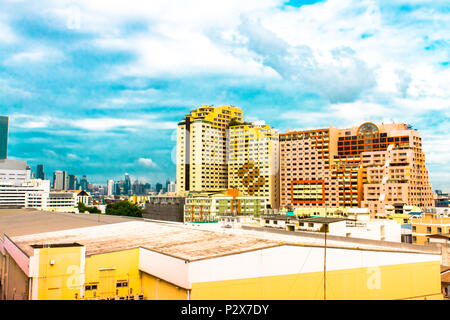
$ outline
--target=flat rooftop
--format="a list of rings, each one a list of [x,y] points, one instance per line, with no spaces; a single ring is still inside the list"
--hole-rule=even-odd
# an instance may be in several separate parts
[[[141,247],[188,261],[193,261],[255,250],[282,245],[323,246],[323,239],[317,235],[313,237],[291,232],[268,232],[261,230],[227,229],[221,228],[216,224],[209,226],[186,225],[174,222],[150,221],[143,219],[90,214],[57,213],[31,210],[0,210],[0,235],[6,234],[26,255],[33,256],[34,248],[51,245],[55,247],[68,244],[77,244],[85,246],[87,256],[125,250]],[[431,246],[407,245],[398,243],[392,244],[385,242],[372,243],[366,240],[339,241],[330,239],[327,243],[329,247],[358,250],[372,250],[392,252],[409,252],[435,254],[440,254],[439,249]]]
[[[180,225],[141,221],[131,221],[119,223],[44,233],[12,237],[11,240],[28,256],[33,256],[33,246],[48,244],[54,245],[68,243],[77,243],[86,246],[86,256],[98,254],[126,250],[141,247],[188,261],[192,261],[224,255],[239,253],[279,245],[276,241],[238,235],[220,233],[212,231],[195,229]]]
[[[0,209],[0,238],[3,238],[4,233],[9,237],[31,234],[71,229],[91,226],[130,221],[130,218],[116,216],[79,214],[41,211],[32,209]]]
[[[328,217],[312,217],[310,218],[305,218],[299,219],[300,222],[321,223],[323,224],[328,223],[340,222],[341,221],[350,220],[346,218]]]

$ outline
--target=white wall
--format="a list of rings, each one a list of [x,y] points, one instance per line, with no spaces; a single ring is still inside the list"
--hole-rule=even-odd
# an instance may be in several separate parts
[[[300,246],[285,245],[250,252],[197,261],[190,263],[189,275],[192,283],[201,282],[241,279],[290,274],[317,272],[323,272],[324,248]],[[376,267],[380,266],[432,261],[440,261],[440,255],[392,252],[371,251],[327,248],[327,270],[331,271],[344,269]]]

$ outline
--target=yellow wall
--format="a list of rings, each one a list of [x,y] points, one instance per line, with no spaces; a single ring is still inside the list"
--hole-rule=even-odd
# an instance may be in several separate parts
[[[75,299],[80,297],[80,269],[81,251],[82,247],[66,247],[62,248],[45,248],[39,249],[39,263],[38,300],[58,300]],[[50,264],[51,260],[54,260],[54,265]]]
[[[90,256],[85,258],[85,285],[92,284],[97,284],[97,290],[92,290],[85,291],[84,299],[94,298],[94,291],[96,293],[95,298],[103,298],[141,294],[141,284],[138,266],[139,266],[139,248],[134,249]],[[81,271],[81,247],[68,247],[64,248],[45,248],[39,250],[39,267],[38,300],[55,300],[77,299],[81,298],[82,288],[80,275]],[[117,288],[116,281],[127,281],[129,286]],[[51,260],[55,261],[55,265],[50,265]]]
[[[102,254],[86,257],[86,269],[85,284],[97,284],[96,297],[105,297],[123,296],[141,294],[141,284],[139,272],[139,248],[128,250]],[[128,287],[116,287],[116,281],[128,281]],[[94,298],[94,290],[87,290],[85,293],[85,298]]]
[[[187,290],[176,286],[165,281],[157,278],[144,272],[141,272],[142,286],[144,295],[144,299],[149,300],[187,300]]]
[[[360,268],[327,272],[327,299],[355,300],[360,299],[411,299],[415,298],[428,299],[442,299],[440,281],[440,269],[439,262],[426,262],[421,263],[387,266],[383,266],[379,268]],[[237,280],[197,283],[192,284],[192,299],[250,299],[279,299],[286,300],[323,299],[323,272],[275,276]]]

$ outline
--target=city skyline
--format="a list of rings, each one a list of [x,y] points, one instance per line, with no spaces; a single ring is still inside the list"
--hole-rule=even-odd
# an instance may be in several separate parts
[[[1,114],[10,117],[8,156],[12,159],[26,160],[34,171],[37,164],[44,164],[47,175],[59,169],[81,176],[86,175],[92,183],[101,184],[127,173],[155,182],[175,179],[175,164],[173,160],[177,121],[191,110],[205,104],[234,105],[242,109],[247,121],[262,120],[280,131],[333,127],[348,128],[368,121],[378,123],[407,123],[420,130],[433,189],[450,190],[450,151],[441,147],[449,144],[450,129],[446,125],[450,118],[448,85],[445,80],[449,78],[448,6],[444,1],[422,2],[383,1],[378,4],[372,1],[287,1],[229,2],[219,5],[198,1],[200,10],[185,16],[186,8],[181,5],[168,11],[165,3],[153,3],[150,8],[132,1],[110,7],[101,1],[94,4],[82,1],[33,3],[0,1],[5,9],[0,18],[0,82]],[[171,12],[162,17],[158,12]]]

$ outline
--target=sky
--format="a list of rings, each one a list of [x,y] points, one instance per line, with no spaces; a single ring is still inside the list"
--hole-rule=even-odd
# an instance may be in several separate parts
[[[33,170],[42,162],[49,177],[56,170],[66,170],[69,174],[86,175],[91,183],[106,184],[107,179],[120,180],[126,172],[134,179],[152,183],[174,180],[176,167],[174,160],[177,124],[189,111],[202,105],[233,105],[241,108],[247,121],[262,120],[281,131],[335,126],[341,128],[357,126],[366,121],[381,123],[399,122],[409,124],[420,131],[433,189],[450,190],[450,1],[394,0],[382,1],[354,0],[303,1],[297,0],[157,1],[117,0],[41,1],[0,0],[0,115],[10,116],[9,158],[26,160]]]

